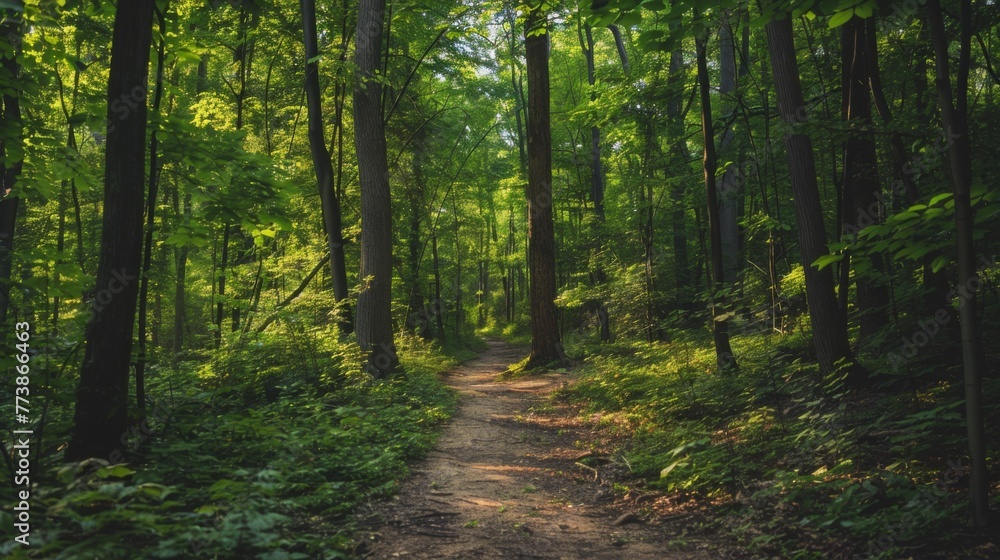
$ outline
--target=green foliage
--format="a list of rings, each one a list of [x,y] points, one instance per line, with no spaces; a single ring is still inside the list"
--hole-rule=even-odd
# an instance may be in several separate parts
[[[57,466],[37,475],[40,482],[32,498],[32,548],[26,549],[6,538],[0,550],[9,558],[27,558],[25,551],[60,559],[113,558],[343,558],[351,551],[350,518],[355,508],[369,498],[391,494],[407,471],[406,463],[428,451],[436,438],[435,426],[450,416],[456,397],[438,381],[436,373],[469,356],[467,351],[446,353],[416,338],[403,337],[399,350],[406,375],[376,385],[349,371],[359,371],[361,353],[350,343],[328,343],[336,338],[329,330],[303,334],[322,357],[309,367],[308,360],[295,364],[293,351],[281,337],[262,337],[197,369],[185,366],[159,373],[177,387],[189,387],[171,402],[157,402],[144,437],[129,442],[135,453],[133,463],[113,465],[97,460]],[[10,508],[0,511],[5,527],[12,527]],[[5,491],[4,503],[13,503]]]
[[[872,265],[871,258],[887,253],[891,254],[896,260],[906,262],[919,262],[927,255],[934,256],[930,267],[936,272],[952,264],[955,242],[953,231],[954,217],[954,202],[952,193],[942,193],[927,198],[927,202],[915,204],[900,212],[888,216],[883,223],[868,225],[858,231],[856,227],[844,242],[831,244],[832,254],[820,258],[813,265],[821,269],[841,260],[846,252],[850,251],[855,257],[854,269],[860,274],[869,271]],[[972,205],[976,208],[974,237],[977,242],[992,245],[997,241],[993,225],[1000,210],[997,191],[979,184],[971,194]]]
[[[812,541],[820,552],[827,542],[857,542],[856,552],[888,535],[896,552],[944,526],[960,525],[965,497],[958,484],[965,447],[957,402],[947,400],[948,391],[937,391],[916,402],[899,395],[857,397],[845,388],[843,370],[821,378],[815,365],[798,357],[809,341],[795,335],[745,334],[733,338],[734,349],[741,357],[740,372],[733,377],[714,374],[714,358],[706,335],[672,330],[670,343],[621,342],[601,345],[589,344],[575,351],[587,354],[578,382],[568,393],[583,405],[584,418],[599,412],[599,428],[620,443],[618,457],[640,482],[681,500],[700,497],[718,503],[753,549],[765,554],[789,555],[791,549]]]

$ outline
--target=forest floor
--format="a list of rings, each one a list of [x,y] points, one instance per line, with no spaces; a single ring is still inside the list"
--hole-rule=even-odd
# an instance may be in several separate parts
[[[591,429],[569,405],[554,404],[548,397],[573,381],[571,375],[554,372],[498,382],[497,377],[526,354],[524,349],[490,340],[488,349],[477,358],[446,373],[444,380],[461,394],[460,406],[442,434],[435,450],[412,468],[411,476],[402,483],[399,493],[389,501],[370,504],[361,516],[358,555],[368,559],[418,558],[478,560],[501,559],[711,559],[741,557],[740,553],[718,537],[689,534],[689,524],[656,513],[641,497],[614,491],[615,475],[628,475],[590,448],[594,441]]]

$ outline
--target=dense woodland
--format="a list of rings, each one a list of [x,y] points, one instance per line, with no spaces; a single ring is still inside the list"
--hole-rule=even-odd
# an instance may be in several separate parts
[[[989,342],[999,335],[1000,13],[993,0],[625,1],[553,2],[187,0],[1,1],[0,252],[0,423],[6,484],[0,492],[1,553],[12,558],[341,558],[357,550],[351,521],[357,504],[390,495],[411,461],[427,451],[457,400],[436,376],[494,337],[525,345],[525,361],[511,366],[512,377],[566,367],[578,380],[559,395],[585,416],[595,412],[632,484],[711,512],[705,531],[731,540],[753,557],[917,557],[979,547],[988,556],[998,497],[999,349]],[[21,490],[30,491],[30,546],[16,539]],[[18,430],[30,430],[30,480],[19,475]]]

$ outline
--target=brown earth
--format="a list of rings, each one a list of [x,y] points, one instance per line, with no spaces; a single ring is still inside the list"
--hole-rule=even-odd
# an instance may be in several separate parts
[[[501,383],[495,378],[524,356],[526,351],[500,342],[490,342],[487,352],[447,373],[444,380],[461,393],[461,405],[441,436],[437,449],[412,468],[412,475],[402,484],[400,492],[391,501],[372,504],[363,517],[359,557],[374,559],[460,559],[464,560],[571,559],[711,559],[735,557],[712,540],[686,535],[685,528],[633,500],[625,500],[613,490],[611,481],[618,466],[586,450],[590,430],[571,409],[548,406],[546,397],[572,381],[567,374],[549,373]]]

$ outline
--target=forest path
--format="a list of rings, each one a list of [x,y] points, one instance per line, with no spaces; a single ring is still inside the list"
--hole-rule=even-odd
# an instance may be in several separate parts
[[[451,370],[444,379],[462,394],[459,409],[443,431],[436,449],[415,466],[396,497],[387,502],[373,504],[365,519],[364,542],[358,552],[362,558],[381,559],[398,558],[484,560],[550,559],[554,560],[720,558],[720,553],[707,550],[711,545],[686,536],[683,551],[669,542],[681,532],[663,524],[641,522],[633,512],[612,506],[611,483],[576,462],[585,451],[574,446],[575,441],[587,439],[585,427],[568,411],[550,408],[537,415],[530,407],[545,404],[545,397],[571,380],[568,374],[551,373],[503,382],[495,381],[496,376],[526,355],[526,350],[491,340],[488,349],[475,359]]]

